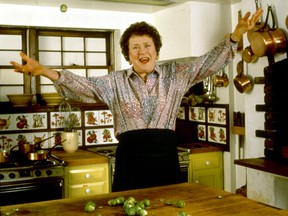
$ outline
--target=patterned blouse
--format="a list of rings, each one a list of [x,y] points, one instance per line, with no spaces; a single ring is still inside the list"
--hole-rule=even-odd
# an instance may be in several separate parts
[[[113,115],[114,123],[115,136],[127,131],[133,130],[154,128],[159,129],[168,129],[175,130],[175,124],[180,104],[185,93],[194,85],[203,80],[207,77],[217,72],[231,62],[235,55],[237,44],[232,42],[228,39],[224,39],[219,44],[206,54],[197,58],[187,58],[176,61],[172,61],[165,63],[156,66],[154,71],[148,75],[146,82],[143,81],[132,68],[112,72],[106,75],[99,77],[91,77],[87,78],[76,75],[66,70],[60,71],[60,78],[53,83],[58,92],[67,98],[85,103],[92,103],[103,102],[107,104]]]

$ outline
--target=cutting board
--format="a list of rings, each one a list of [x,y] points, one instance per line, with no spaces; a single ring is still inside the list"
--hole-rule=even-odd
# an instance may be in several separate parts
[[[193,216],[230,216],[234,215],[241,216],[257,216],[261,215],[265,216],[288,215],[288,211],[279,210],[249,199],[245,197],[214,188],[194,183],[183,183],[181,184],[135,190],[113,193],[82,198],[66,199],[51,201],[2,207],[1,212],[4,214],[14,209],[18,208],[19,210],[17,215],[33,215],[58,216],[62,215],[69,216],[90,215],[113,216],[125,216],[124,211],[122,206],[111,207],[107,203],[108,200],[120,196],[127,198],[131,196],[140,201],[141,200],[146,198],[150,199],[151,204],[151,208],[148,209],[148,215],[159,216],[177,216],[180,211],[184,211]],[[97,205],[96,211],[91,213],[86,213],[84,210],[84,206],[89,201],[95,201]],[[167,201],[176,201],[180,199],[184,200],[186,204],[184,208],[178,208],[174,205],[168,205],[164,203]]]

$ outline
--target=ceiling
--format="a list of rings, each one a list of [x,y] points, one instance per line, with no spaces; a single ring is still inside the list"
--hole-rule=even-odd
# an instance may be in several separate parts
[[[232,4],[242,1],[240,0],[47,0],[1,0],[0,3],[7,4],[28,5],[37,6],[41,6],[60,7],[61,4],[66,4],[69,8],[92,9],[99,10],[120,11],[131,12],[148,13],[152,13],[156,11],[162,10],[179,4],[191,1],[199,2],[203,2],[217,4]]]

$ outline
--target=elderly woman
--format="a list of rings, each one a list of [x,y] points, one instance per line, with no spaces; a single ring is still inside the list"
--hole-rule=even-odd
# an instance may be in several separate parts
[[[56,71],[45,67],[37,61],[27,57],[23,52],[19,53],[26,64],[22,65],[15,62],[10,63],[15,67],[15,71],[34,76],[42,75],[52,80],[57,91],[66,98],[86,103],[104,102],[109,106],[114,118],[114,128],[116,137],[119,141],[116,153],[116,163],[114,180],[112,190],[117,191],[142,188],[176,183],[180,181],[180,170],[177,151],[177,143],[175,131],[175,123],[178,110],[183,96],[192,86],[218,71],[232,61],[236,51],[237,43],[244,33],[253,28],[263,12],[261,8],[250,18],[249,11],[239,22],[230,37],[224,39],[208,53],[195,59],[190,59],[180,62],[170,62],[159,66],[157,62],[162,44],[160,35],[156,28],[145,22],[137,22],[129,26],[121,37],[120,44],[124,57],[131,64],[130,68],[113,72],[101,77],[81,77],[66,70]]]

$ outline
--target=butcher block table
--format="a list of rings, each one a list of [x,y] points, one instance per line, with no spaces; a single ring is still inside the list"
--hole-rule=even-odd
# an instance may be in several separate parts
[[[10,214],[17,215],[66,216],[76,215],[117,216],[125,216],[124,211],[122,206],[116,206],[112,207],[107,204],[107,200],[121,196],[127,198],[131,196],[139,201],[146,198],[150,199],[151,203],[151,208],[148,209],[148,216],[177,216],[180,211],[184,211],[191,216],[229,216],[233,215],[242,216],[267,216],[288,215],[288,211],[277,209],[248,199],[242,196],[194,183],[182,183],[180,184],[144,189],[133,190],[121,192],[116,192],[102,195],[98,195],[82,198],[65,199],[32,203],[1,207],[1,212],[4,216]],[[89,201],[95,201],[97,204],[96,210],[92,213],[88,213],[84,211],[85,204]],[[169,205],[165,204],[165,201],[176,201],[180,198],[186,202],[186,206],[183,208],[178,208],[174,205]]]

